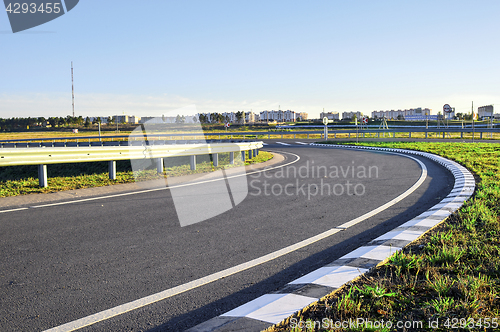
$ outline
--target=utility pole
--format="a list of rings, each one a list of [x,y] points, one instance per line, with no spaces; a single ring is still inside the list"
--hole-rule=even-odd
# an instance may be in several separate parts
[[[472,100],[472,105],[471,109],[472,113],[472,128],[473,130],[472,143],[474,143],[475,130],[474,119],[474,113],[473,102]]]
[[[74,102],[74,88],[73,71],[73,62],[71,62],[71,72],[72,88],[72,112],[73,118],[75,117]]]

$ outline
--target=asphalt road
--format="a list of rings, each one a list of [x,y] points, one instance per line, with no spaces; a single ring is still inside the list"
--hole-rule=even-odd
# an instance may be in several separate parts
[[[265,149],[282,153],[286,157],[282,164],[295,162],[289,166],[247,176],[248,194],[242,202],[224,213],[185,227],[180,226],[171,191],[163,190],[63,205],[0,213],[0,331],[42,331],[163,291],[252,260],[313,236],[353,219],[382,205],[409,189],[420,178],[421,170],[416,162],[406,157],[374,152],[318,148],[295,143],[301,140],[266,141]],[[81,331],[181,331],[232,309],[334,260],[424,211],[447,195],[453,186],[453,178],[445,169],[426,159],[421,159],[429,169],[427,179],[413,194],[390,208],[347,230],[293,252],[257,266],[138,309],[117,316],[81,329]],[[212,199],[195,190],[190,193],[194,213]]]

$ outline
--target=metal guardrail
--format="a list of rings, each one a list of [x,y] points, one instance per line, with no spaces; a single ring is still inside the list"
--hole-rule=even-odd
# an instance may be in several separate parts
[[[234,163],[234,152],[241,152],[241,157],[244,161],[248,150],[249,159],[258,155],[258,149],[263,148],[263,143],[258,141],[220,142],[187,142],[191,144],[170,144],[166,141],[143,142],[138,141],[131,144],[94,146],[72,146],[63,148],[57,147],[32,147],[24,149],[16,148],[0,148],[0,166],[38,165],[39,184],[43,187],[47,187],[47,165],[51,164],[105,161],[109,161],[109,173],[110,179],[116,179],[116,160],[156,159],[157,171],[163,174],[163,158],[183,156],[189,156],[191,169],[196,169],[196,156],[212,154],[214,166],[218,166],[218,153],[230,153],[230,164]]]
[[[443,135],[450,133],[477,133],[482,137],[482,133],[500,133],[500,128],[429,128],[387,129],[361,129],[357,130],[353,129],[343,130],[334,129],[335,127],[329,126],[329,135],[346,134],[369,134],[388,134],[405,133],[411,136],[412,133],[443,133]],[[265,137],[289,135],[306,135],[309,139],[309,135],[322,136],[324,131],[313,130],[315,131],[278,131],[236,132],[206,133],[195,132],[197,133],[182,133],[160,134],[148,135],[148,139],[162,139],[173,140],[180,137],[182,141],[186,137],[198,137],[202,138],[209,137],[218,137],[220,140],[222,136],[240,137],[244,138],[248,136],[259,137]],[[20,139],[4,140],[0,141],[1,147],[29,147],[29,143],[38,142],[45,144],[78,143],[97,143],[91,140],[127,140],[131,138],[145,139],[143,135],[117,135],[113,136],[90,136],[68,137],[37,138],[29,139]],[[9,145],[10,144],[15,144],[15,146]]]

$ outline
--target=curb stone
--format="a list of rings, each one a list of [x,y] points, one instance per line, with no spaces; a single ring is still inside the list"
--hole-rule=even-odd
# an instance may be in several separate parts
[[[455,184],[450,194],[434,206],[414,218],[340,258],[287,284],[279,290],[272,293],[263,295],[232,310],[198,325],[186,331],[193,332],[254,331],[261,331],[286,319],[316,301],[370,270],[410,243],[417,239],[430,229],[442,222],[461,207],[465,201],[471,197],[475,189],[475,178],[465,167],[451,160],[429,153],[417,151],[400,149],[362,146],[335,145],[311,143],[312,146],[347,149],[355,149],[391,152],[421,156],[436,162],[450,171],[455,179]]]

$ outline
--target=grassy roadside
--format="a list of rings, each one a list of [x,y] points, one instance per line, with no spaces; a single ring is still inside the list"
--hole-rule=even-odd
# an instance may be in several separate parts
[[[136,181],[132,170],[130,161],[117,161],[117,169],[116,180],[109,179],[107,162],[60,164],[48,165],[48,188],[39,188],[37,166],[20,166],[0,167],[0,197],[5,197],[39,193],[48,193],[66,190],[105,186],[122,183],[131,183]],[[189,165],[189,157],[179,157],[165,158],[164,173],[163,175],[169,177],[209,172],[229,167],[229,153],[219,155],[219,167],[214,167],[208,156],[198,156],[197,161],[197,170],[191,171]],[[242,162],[240,158],[235,158],[235,163],[233,167],[261,163],[271,159],[274,155],[265,151],[260,151],[258,157]],[[143,170],[137,175],[139,181],[151,180],[163,177],[156,173],[156,169]]]
[[[500,330],[500,182],[500,147],[495,144],[439,143],[396,143],[359,143],[365,145],[418,150],[437,154],[458,162],[473,172],[480,178],[475,195],[456,213],[421,238],[390,258],[387,263],[379,266],[366,275],[343,287],[314,303],[294,316],[295,320],[272,327],[268,331],[484,331],[496,331]],[[339,323],[364,318],[364,325],[340,327]],[[396,328],[397,322],[402,322],[407,328]],[[388,322],[392,322],[392,328],[388,328]]]

